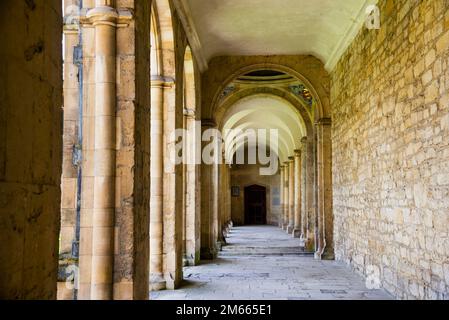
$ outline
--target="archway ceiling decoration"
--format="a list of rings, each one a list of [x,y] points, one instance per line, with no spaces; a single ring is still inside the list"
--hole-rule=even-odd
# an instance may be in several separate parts
[[[277,129],[279,133],[279,151],[278,153],[281,163],[287,161],[289,156],[293,155],[295,150],[300,148],[300,141],[302,137],[306,136],[306,129],[304,121],[296,108],[287,101],[272,95],[259,94],[240,99],[226,112],[222,126],[226,150],[226,155],[227,159],[232,159],[235,151],[242,147],[245,147],[245,139],[237,140],[237,144],[232,144],[233,137],[228,130],[233,129],[241,130],[244,132],[249,129],[255,130],[256,134],[258,129]],[[267,140],[268,147],[276,151]]]
[[[366,15],[365,10],[368,5],[377,3],[378,0],[232,0],[176,0],[183,3],[183,7],[188,7],[193,26],[201,44],[201,51],[207,61],[216,56],[227,55],[282,55],[311,54],[322,60],[328,70],[332,70],[338,60],[363,25]]]

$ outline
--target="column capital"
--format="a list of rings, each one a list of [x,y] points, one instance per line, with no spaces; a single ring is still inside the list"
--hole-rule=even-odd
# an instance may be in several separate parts
[[[295,158],[298,157],[300,157],[302,153],[302,150],[298,149],[296,150],[294,150]]]
[[[174,78],[157,75],[158,76],[151,76],[151,80],[150,82],[151,88],[162,88],[160,89],[169,88],[173,88],[175,84],[175,80],[173,79]]]
[[[202,127],[211,128],[216,128],[217,126],[216,121],[213,119],[202,119],[201,121],[201,125]]]
[[[184,108],[184,116],[187,116],[185,117],[195,119],[196,117],[196,111],[193,109],[188,108]]]
[[[322,118],[318,120],[315,124],[315,125],[320,126],[331,126],[332,124],[332,119],[330,118]]]
[[[307,144],[308,140],[309,139],[305,136],[306,137],[302,137],[300,141],[302,145],[303,145]]]
[[[116,9],[112,7],[108,6],[98,6],[87,11],[85,15],[81,15],[80,20],[81,23],[87,26],[106,25],[110,25],[116,27],[127,27],[133,19],[133,15],[131,11],[126,8],[122,8]]]

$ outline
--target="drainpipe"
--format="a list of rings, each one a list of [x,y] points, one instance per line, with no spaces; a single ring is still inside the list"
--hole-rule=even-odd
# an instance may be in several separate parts
[[[73,150],[73,163],[77,168],[77,184],[76,207],[75,237],[72,243],[72,257],[76,260],[77,271],[79,268],[79,254],[80,232],[81,197],[82,185],[82,150],[83,128],[83,46],[82,27],[79,22],[79,43],[74,49],[74,54],[73,59],[74,63],[78,68],[78,81],[79,85],[78,92],[79,97],[78,108],[78,140]],[[76,271],[74,282],[75,283],[74,292],[74,300],[78,300],[78,286],[79,272]],[[83,1],[79,0],[79,12],[81,12],[83,5]]]

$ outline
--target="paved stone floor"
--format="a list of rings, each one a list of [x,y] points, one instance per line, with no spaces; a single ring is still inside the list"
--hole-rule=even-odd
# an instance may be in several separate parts
[[[152,292],[151,298],[157,300],[337,300],[362,300],[366,299],[377,300],[393,299],[384,290],[368,290],[363,279],[354,273],[345,265],[339,262],[331,261],[317,261],[301,252],[298,239],[293,239],[277,227],[263,226],[255,227],[239,227],[232,230],[226,246],[218,259],[212,262],[206,262],[194,267],[186,267],[184,271],[185,283],[183,288],[173,291]]]

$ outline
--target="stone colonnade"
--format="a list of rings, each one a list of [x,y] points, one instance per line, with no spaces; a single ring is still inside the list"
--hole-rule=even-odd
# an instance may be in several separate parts
[[[159,127],[150,125],[150,112],[157,117],[162,116],[150,108],[162,99],[159,90],[162,85],[150,80],[150,49],[150,27],[151,1],[127,1],[127,8],[120,7],[121,1],[83,1],[83,8],[78,8],[79,2],[68,0],[63,2],[65,10],[64,29],[65,40],[64,115],[64,142],[62,191],[64,195],[62,202],[62,222],[67,226],[61,230],[62,245],[60,253],[70,258],[75,267],[60,270],[59,274],[69,271],[75,276],[75,287],[68,289],[65,277],[58,285],[58,299],[147,299],[149,290],[150,244],[153,248],[154,255],[162,254],[161,242],[150,240],[150,186],[157,190],[157,175],[150,182],[150,159],[151,149],[161,148]],[[152,216],[151,223],[155,229],[160,221],[157,216]],[[151,162],[154,168],[161,164],[163,160]],[[70,246],[79,242],[79,251]],[[157,201],[152,200],[151,205],[157,208]]]
[[[331,123],[330,119],[324,118],[316,122],[315,129],[317,140],[306,136],[301,139],[301,148],[297,150],[280,167],[281,212],[280,227],[289,234],[301,240],[301,245],[308,252],[314,252],[317,259],[334,259],[332,206],[331,153]]]

